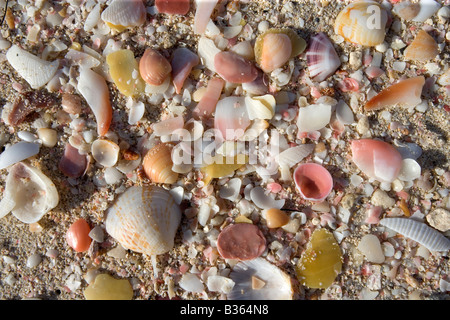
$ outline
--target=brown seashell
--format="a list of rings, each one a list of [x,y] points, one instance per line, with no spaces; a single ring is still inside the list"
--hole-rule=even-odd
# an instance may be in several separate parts
[[[72,178],[76,178],[80,177],[85,173],[89,163],[86,155],[80,154],[78,150],[69,143],[66,143],[64,154],[60,160],[58,167],[61,172],[65,175]]]
[[[289,216],[281,210],[276,208],[272,208],[267,210],[266,214],[266,218],[267,226],[270,228],[278,228],[283,226],[287,224],[290,220]]]
[[[51,95],[45,91],[39,90],[41,91],[30,91],[26,92],[19,98],[15,101],[13,106],[8,116],[8,120],[9,124],[13,126],[18,125],[27,119],[32,113],[41,111],[43,109],[48,108],[55,104],[56,102],[52,95]]]
[[[147,176],[151,181],[155,183],[159,183],[172,184],[176,182],[178,178],[178,174],[172,171],[173,162],[171,156],[173,145],[169,143],[160,143],[148,151],[145,156],[143,160],[143,167],[145,172]]]
[[[152,49],[146,49],[140,61],[139,66],[140,75],[145,81],[151,85],[161,85],[171,73],[172,67],[168,60],[158,52]]]
[[[214,62],[214,66],[218,74],[226,81],[232,83],[247,83],[255,80],[258,75],[258,71],[252,62],[237,54],[232,52],[220,52],[215,55]]]
[[[404,50],[405,58],[409,60],[413,60],[423,62],[434,59],[439,53],[438,49],[438,45],[434,39],[434,38],[429,35],[426,31],[420,30],[416,36],[413,42]]]
[[[227,259],[250,260],[257,258],[266,250],[266,240],[260,229],[255,225],[247,223],[236,223],[228,226],[222,230],[217,239],[217,246],[219,253],[223,258]]]
[[[80,96],[73,94],[67,93],[63,93],[62,98],[61,105],[63,110],[68,113],[73,115],[80,114],[82,109],[81,108],[82,101]]]

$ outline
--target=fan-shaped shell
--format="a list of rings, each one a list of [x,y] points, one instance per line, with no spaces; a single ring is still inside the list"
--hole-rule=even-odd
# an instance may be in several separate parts
[[[336,33],[344,37],[347,41],[365,46],[374,46],[383,43],[386,33],[386,26],[388,19],[387,11],[378,3],[374,1],[368,1],[364,0],[351,3],[339,13],[335,21],[335,33]]]
[[[105,221],[106,231],[125,248],[141,253],[149,255],[156,255],[165,253],[169,251],[173,248],[176,233],[181,220],[181,210],[167,190],[157,186],[133,186],[120,195],[115,203],[106,212],[107,216]]]
[[[159,183],[172,184],[176,182],[178,178],[178,173],[172,171],[173,162],[171,156],[173,145],[169,143],[160,143],[148,151],[145,156],[143,160],[143,167],[145,172],[147,176],[151,181],[155,183]]]
[[[438,45],[432,36],[430,36],[425,30],[420,30],[416,36],[413,42],[405,49],[404,54],[406,59],[411,60],[419,61],[424,62],[433,59],[439,54]]]
[[[311,77],[316,81],[320,82],[324,80],[334,73],[338,69],[341,64],[341,62],[332,43],[324,33],[320,33],[315,36],[311,38],[309,48],[306,54],[309,72]]]

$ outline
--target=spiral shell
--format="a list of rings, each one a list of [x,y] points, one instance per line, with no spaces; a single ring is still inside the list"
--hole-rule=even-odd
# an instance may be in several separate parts
[[[157,186],[133,186],[120,195],[114,205],[108,209],[105,224],[107,232],[126,249],[149,255],[156,255],[165,253],[173,248],[176,233],[181,220],[181,210],[167,190]]]
[[[143,160],[143,167],[145,172],[147,176],[151,181],[155,183],[159,183],[172,184],[176,182],[178,178],[178,174],[172,171],[173,162],[171,156],[172,151],[173,147],[172,144],[166,143],[160,143],[148,151],[145,156]]]

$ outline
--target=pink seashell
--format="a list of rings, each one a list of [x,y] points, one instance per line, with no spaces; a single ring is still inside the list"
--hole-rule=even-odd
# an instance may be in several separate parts
[[[171,73],[172,69],[171,65],[167,59],[162,55],[154,49],[149,48],[145,50],[145,51],[139,63],[139,71],[141,76],[143,80],[151,85],[158,86],[162,84]]]
[[[281,33],[269,33],[264,36],[263,42],[261,50],[260,64],[261,68],[264,72],[269,73],[278,68],[284,65],[290,58],[292,54],[292,44],[291,40],[287,34]]]
[[[174,14],[184,15],[187,14],[190,8],[190,0],[155,0],[155,5],[159,13]]]
[[[372,79],[377,78],[383,75],[384,73],[384,72],[381,68],[373,66],[369,66],[365,71],[365,72],[369,79]]]
[[[235,97],[227,97],[221,100],[217,103],[214,122],[215,129],[218,129],[222,135],[223,138],[227,140],[231,140],[240,138],[244,133],[246,128],[250,125],[249,115],[248,115],[244,97]]]
[[[261,96],[267,94],[269,89],[268,88],[268,84],[269,82],[268,77],[265,73],[258,69],[258,75],[253,81],[246,83],[242,83],[242,88],[248,93],[252,95]]]
[[[347,92],[351,91],[354,92],[358,92],[360,87],[359,82],[352,78],[346,78],[344,79],[338,83],[338,88],[343,92]]]
[[[186,79],[189,75],[192,70],[192,68],[200,63],[200,60],[196,54],[186,48],[178,48],[173,52],[172,63],[171,61],[173,82],[178,95],[180,93]]]
[[[206,30],[207,25],[213,12],[215,7],[219,0],[196,0],[196,13],[195,11],[193,30],[195,34],[203,34]]]
[[[264,236],[257,226],[249,223],[238,223],[236,224],[230,225],[223,229],[219,235],[217,241],[217,248],[221,256],[226,259],[250,260],[258,257],[266,250],[266,240]]]
[[[359,140],[353,140],[351,144],[352,154],[353,154],[352,159],[359,169],[368,176],[381,182],[391,182],[395,180],[399,174],[402,167],[402,157],[398,150],[388,143],[382,141],[369,139],[363,139]]]
[[[312,163],[305,163],[298,166],[294,172],[294,180],[296,187],[300,194],[304,199],[316,202],[320,202],[324,200],[330,193],[333,187],[333,179],[329,171],[322,166],[318,164]]]
[[[334,73],[338,69],[341,64],[340,58],[337,54],[333,45],[326,35],[323,33],[318,33],[316,36],[312,37],[310,43],[309,48],[306,54],[307,62],[310,75],[313,79],[315,81],[319,82],[323,81]]]
[[[76,178],[81,177],[86,171],[88,164],[87,156],[79,153],[78,150],[69,143],[66,143],[64,154],[59,163],[58,169],[64,174],[69,177]]]
[[[217,72],[222,78],[228,82],[235,83],[246,83],[254,81],[258,75],[258,71],[252,62],[237,54],[232,52],[228,52],[224,51],[216,54],[214,60],[214,66]]]
[[[274,193],[278,193],[282,190],[282,186],[280,184],[273,182],[274,183],[270,183],[267,185],[267,189],[271,192]]]
[[[213,114],[216,108],[217,103],[219,99],[223,89],[225,85],[225,81],[219,78],[212,78],[209,82],[207,86],[206,91],[194,110],[193,109],[193,114],[197,117],[207,117]]]
[[[382,211],[382,207],[380,206],[371,206],[366,212],[366,216],[365,223],[370,224],[378,224],[380,220],[380,218]]]

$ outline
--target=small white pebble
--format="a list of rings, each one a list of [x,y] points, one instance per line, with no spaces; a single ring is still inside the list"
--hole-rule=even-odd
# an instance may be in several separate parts
[[[7,264],[11,264],[15,263],[16,259],[13,258],[8,256],[3,256],[3,261]]]
[[[26,265],[29,268],[33,268],[37,266],[41,263],[42,259],[40,255],[37,253],[35,253],[28,257]]]
[[[265,21],[261,21],[258,25],[258,31],[262,33],[268,30],[269,28],[269,22],[264,20]]]
[[[403,72],[405,70],[406,66],[406,62],[402,61],[397,61],[393,63],[393,69],[398,72]]]
[[[16,282],[17,280],[12,274],[8,274],[8,276],[4,279],[5,283],[9,285],[9,286],[13,286]]]
[[[388,42],[383,42],[383,43],[376,46],[375,49],[379,52],[383,53],[386,52],[389,47],[390,46],[386,43]]]
[[[99,243],[103,242],[104,240],[104,232],[102,227],[100,226],[95,226],[89,233],[89,237],[95,241]]]
[[[377,236],[372,234],[368,234],[363,236],[358,244],[357,249],[362,253],[363,253],[366,258],[369,262],[378,263],[384,262],[385,258],[380,242]]]
[[[55,130],[48,128],[41,128],[37,130],[38,138],[42,141],[42,145],[46,147],[54,147],[57,143],[58,139],[57,138],[57,133]]]

